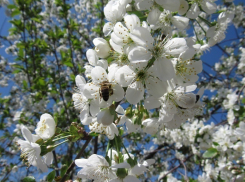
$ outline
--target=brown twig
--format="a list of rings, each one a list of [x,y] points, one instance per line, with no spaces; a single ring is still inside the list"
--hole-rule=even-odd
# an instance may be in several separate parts
[[[182,164],[180,164],[176,166],[170,170],[158,180],[159,182],[165,177],[169,174],[173,172],[179,168]],[[193,154],[189,155],[188,157],[185,157],[187,158],[183,160],[183,162],[187,162],[186,161],[193,156]]]
[[[58,169],[58,164],[55,150],[52,151],[53,154],[55,167]],[[56,176],[59,176],[59,171],[58,170],[54,170],[56,171]]]
[[[92,138],[92,136],[88,136],[88,139],[87,140],[78,154],[75,159],[76,159],[80,158],[88,145]],[[65,174],[60,181],[60,182],[64,182],[66,178],[73,169],[75,166],[75,161],[73,161],[70,165]]]

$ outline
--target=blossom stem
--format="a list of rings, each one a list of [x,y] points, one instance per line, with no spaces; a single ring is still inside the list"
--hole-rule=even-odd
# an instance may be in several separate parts
[[[207,20],[203,18],[200,16],[197,17],[199,18],[210,27],[214,26],[211,24],[213,23],[211,23]]]
[[[123,146],[129,158],[132,159],[127,150],[124,144],[122,143]]]
[[[67,139],[63,141],[62,142],[57,144],[53,146],[54,148],[62,144],[68,142],[66,141],[70,141]]]
[[[108,156],[108,152],[110,144],[110,140],[109,139],[107,146],[106,152],[106,156]]]
[[[67,138],[73,135],[67,135],[65,136],[53,139],[52,141],[56,141],[64,138]]]
[[[206,32],[203,27],[202,27],[198,21],[196,21],[197,23],[200,27],[204,33],[206,37]]]

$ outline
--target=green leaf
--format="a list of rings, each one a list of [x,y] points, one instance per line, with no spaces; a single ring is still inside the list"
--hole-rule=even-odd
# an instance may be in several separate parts
[[[215,157],[218,153],[217,149],[215,148],[209,148],[203,155],[204,158],[211,158]]]
[[[63,62],[63,64],[69,67],[73,67],[73,65],[71,61],[69,60],[65,60],[67,61]]]
[[[44,78],[40,77],[38,80],[38,84],[41,86],[45,86],[46,84]]]
[[[99,133],[91,132],[93,133],[89,133],[89,135],[94,137],[99,136]]]
[[[24,178],[20,181],[23,182],[36,182],[35,178],[32,176],[28,176]]]
[[[16,7],[16,5],[12,4],[10,4],[6,7],[9,9],[15,9]]]
[[[213,145],[218,146],[219,144],[217,142],[213,142]]]
[[[58,127],[56,127],[56,131],[54,131],[58,134],[62,132],[62,129]],[[56,124],[57,126],[57,123]]]
[[[48,182],[52,182],[54,180],[55,176],[55,170],[51,172],[47,175],[46,181],[47,180]]]
[[[66,172],[68,168],[68,166],[67,165],[63,165],[61,169],[61,177],[63,177]]]
[[[44,142],[43,139],[39,138],[41,139],[38,139],[35,143],[39,144],[40,145]]]
[[[74,135],[77,135],[77,128],[73,125],[71,125],[70,128],[70,133]]]
[[[28,89],[28,85],[26,81],[27,80],[23,80],[23,87],[24,89]]]
[[[11,17],[12,17],[16,16],[20,14],[20,11],[17,9],[11,12]]]
[[[243,104],[245,104],[245,98],[243,98],[242,101]]]

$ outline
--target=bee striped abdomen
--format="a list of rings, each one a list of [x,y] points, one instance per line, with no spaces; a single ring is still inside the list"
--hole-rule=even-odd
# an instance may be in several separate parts
[[[109,88],[105,87],[107,88],[102,88],[101,91],[101,97],[102,97],[104,101],[108,101],[109,97]]]
[[[104,101],[108,101],[109,100],[109,96],[113,94],[113,90],[110,83],[108,81],[104,81],[99,85],[101,85],[100,92],[100,97],[103,98]]]

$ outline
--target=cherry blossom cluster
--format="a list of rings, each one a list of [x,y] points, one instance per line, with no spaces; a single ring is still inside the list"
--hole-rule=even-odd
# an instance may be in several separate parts
[[[35,166],[43,172],[47,172],[48,170],[47,164],[48,165],[52,164],[53,159],[53,155],[51,151],[46,154],[41,156],[41,147],[38,143],[38,139],[40,141],[49,139],[55,134],[56,124],[53,118],[50,114],[44,113],[46,114],[41,115],[40,120],[37,124],[37,126],[35,130],[36,134],[31,134],[30,130],[25,126],[23,125],[20,126],[21,132],[25,140],[20,139],[16,141],[19,145],[21,150],[21,157],[26,164]]]
[[[204,125],[201,121],[193,121],[194,117],[202,114],[203,106],[201,99],[204,92],[204,88],[197,89],[196,83],[199,79],[198,74],[202,72],[202,62],[199,57],[207,50],[224,39],[227,27],[234,17],[234,11],[227,9],[219,10],[217,20],[209,22],[209,17],[218,10],[214,0],[191,1],[181,0],[110,0],[104,8],[104,14],[107,22],[103,27],[104,38],[98,37],[93,39],[94,48],[86,51],[87,62],[84,66],[85,70],[84,74],[75,76],[76,87],[75,92],[72,96],[74,106],[80,113],[80,120],[83,126],[88,126],[89,134],[98,136],[104,134],[109,140],[108,148],[105,156],[94,154],[87,159],[76,159],[75,164],[82,169],[77,173],[77,177],[97,181],[117,182],[122,181],[139,182],[138,176],[145,173],[156,160],[150,159],[138,163],[138,158],[128,152],[124,144],[117,144],[113,146],[110,142],[115,143],[120,139],[120,132],[124,130],[128,133],[144,132],[144,133],[158,136],[154,139],[155,145],[165,142],[176,145],[175,156],[181,160],[185,157],[176,150],[184,146],[191,147],[194,155],[201,156],[205,150],[211,148],[221,155],[215,168],[209,160],[203,161],[206,165],[203,174],[197,178],[203,181],[210,178],[217,179],[218,173],[222,170],[222,180],[232,179],[232,162],[228,166],[229,161],[238,160],[240,156],[244,154],[245,148],[243,135],[244,127],[242,122],[237,129],[227,126]],[[54,119],[48,114],[43,114],[35,130],[35,136],[24,126],[20,126],[21,132],[26,141],[18,139],[23,158],[29,165],[33,165],[45,172],[53,160],[52,151],[55,142],[64,136],[55,138],[56,126]],[[235,120],[234,110],[236,110],[237,95],[236,91],[224,89],[226,98],[218,98],[223,100],[223,107],[228,110],[228,121],[231,126]],[[42,153],[41,147],[43,141],[52,141],[52,145],[46,153]],[[244,49],[241,49],[243,55],[238,66],[241,72],[244,68]],[[188,36],[187,31],[192,24],[194,37]],[[67,51],[67,47],[62,45],[57,48],[58,51]],[[230,56],[226,66],[234,64],[234,60]],[[79,12],[81,4],[75,6],[75,10]],[[14,45],[5,51],[9,52],[15,49]],[[169,179],[175,179],[170,173]],[[185,122],[192,119],[193,123]],[[154,110],[159,113],[154,116]],[[215,68],[220,69],[218,63]],[[120,150],[124,145],[124,151]]]
[[[179,128],[181,124],[190,118],[202,113],[202,106],[200,99],[203,94],[204,89],[200,89],[197,94],[192,93],[197,89],[196,83],[199,79],[198,75],[202,70],[202,62],[199,58],[203,51],[219,42],[225,38],[225,32],[228,25],[234,16],[232,12],[228,11],[224,11],[218,15],[217,22],[211,23],[206,20],[206,16],[216,12],[217,8],[213,1],[188,2],[184,0],[164,1],[136,1],[133,5],[130,0],[110,0],[104,9],[105,18],[109,21],[103,27],[105,38],[97,38],[93,39],[94,49],[87,50],[86,55],[88,62],[84,67],[86,78],[77,74],[76,79],[77,90],[73,95],[74,106],[80,111],[80,119],[83,125],[88,125],[91,133],[105,134],[112,141],[119,133],[118,126],[125,125],[128,133],[135,132],[142,128],[144,132],[152,135],[156,134],[159,129],[167,128],[172,129]],[[83,168],[78,175],[82,178],[90,178],[96,174],[90,171],[102,170],[96,166],[97,170],[91,170],[87,161],[84,158],[82,163],[76,162],[78,166]],[[188,27],[190,19],[194,21],[196,37],[185,38],[180,36],[174,36],[175,31],[180,32]],[[101,178],[109,180],[114,178],[111,172],[113,167],[104,162],[100,166],[107,166],[108,170],[106,173],[100,172],[98,176],[91,178],[97,181]],[[158,109],[159,113],[159,117],[140,117],[138,113],[144,111],[144,109],[148,111]],[[122,104],[126,102],[130,104],[127,109]],[[140,17],[135,12],[140,12],[144,16]],[[107,176],[101,177],[102,173]],[[125,175],[123,180],[127,181]]]

